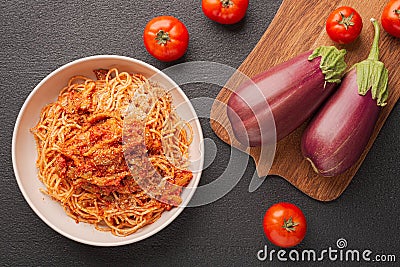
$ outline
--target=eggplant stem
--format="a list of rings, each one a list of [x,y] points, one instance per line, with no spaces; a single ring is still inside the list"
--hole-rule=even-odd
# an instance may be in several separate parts
[[[344,57],[346,53],[345,49],[338,50],[335,46],[320,46],[313,50],[312,54],[308,58],[309,62],[310,61],[317,57],[321,57],[320,65],[320,69],[325,77],[325,82],[336,83],[340,83],[343,73],[347,66],[344,60]],[[325,89],[325,84],[324,87]]]
[[[222,7],[227,8],[228,8],[233,5],[232,1],[230,0],[220,0],[220,1],[222,5]]]
[[[378,46],[379,40],[380,30],[378,22],[373,18],[371,18],[371,21],[374,27],[375,32],[374,37],[373,43],[369,54],[368,59],[371,60],[378,61],[379,59],[379,44]]]
[[[372,18],[371,21],[374,25],[375,33],[373,42],[369,57],[365,60],[356,64],[355,64],[357,79],[358,91],[360,95],[365,95],[370,89],[372,98],[377,100],[377,106],[385,106],[388,95],[387,87],[388,83],[388,70],[385,68],[384,63],[379,61],[379,47],[378,49],[379,35],[380,31],[378,22]]]

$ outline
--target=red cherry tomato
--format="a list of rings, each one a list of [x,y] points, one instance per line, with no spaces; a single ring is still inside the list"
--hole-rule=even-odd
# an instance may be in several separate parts
[[[212,20],[222,24],[233,24],[238,22],[243,19],[246,13],[249,4],[249,0],[202,0],[202,9],[205,15]]]
[[[178,59],[184,55],[187,49],[189,41],[189,34],[187,29],[183,23],[175,17],[169,16],[160,16],[156,17],[149,21],[145,28],[143,37],[145,46],[148,52],[153,56],[158,59],[162,61],[173,61]]]
[[[303,213],[296,205],[290,203],[282,202],[273,205],[267,210],[264,216],[263,223],[264,232],[267,237],[271,242],[277,246],[285,248],[292,247],[298,244],[302,241],[305,236],[307,228],[307,225],[305,217]]]
[[[383,27],[386,32],[398,38],[400,38],[400,0],[391,0],[385,7],[382,13],[381,20],[382,27]]]
[[[362,19],[358,12],[352,8],[347,6],[342,6],[332,12],[328,17],[326,23],[326,29],[327,33],[331,39],[335,42],[342,44],[347,44],[352,42],[358,37],[361,32],[363,26]]]

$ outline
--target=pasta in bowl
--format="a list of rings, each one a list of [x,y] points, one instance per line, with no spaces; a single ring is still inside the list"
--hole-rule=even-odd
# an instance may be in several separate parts
[[[202,133],[196,113],[182,90],[166,75],[144,62],[122,56],[94,56],[75,61],[58,69],[45,78],[30,94],[20,112],[15,126],[13,138],[13,165],[18,184],[26,200],[39,217],[58,232],[74,240],[91,245],[112,246],[136,242],[157,232],[174,220],[188,203],[194,192],[199,181],[203,162]],[[154,194],[145,188],[143,182],[155,177],[162,178],[165,194]],[[148,158],[146,167],[133,164],[138,156]],[[169,147],[175,148],[179,153],[167,153]],[[138,109],[146,112],[139,116]],[[167,129],[168,124],[176,126]],[[173,123],[166,123],[172,119]]]

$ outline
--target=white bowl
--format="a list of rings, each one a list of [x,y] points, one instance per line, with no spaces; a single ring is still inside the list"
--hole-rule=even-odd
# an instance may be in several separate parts
[[[203,136],[200,124],[196,113],[187,97],[174,81],[153,66],[136,59],[120,56],[99,55],[80,59],[67,64],[52,72],[37,85],[27,98],[20,112],[15,125],[12,143],[12,156],[14,172],[20,189],[27,202],[37,215],[48,225],[59,233],[73,240],[87,244],[101,246],[115,246],[133,243],[153,235],[165,227],[177,217],[188,203],[193,195],[199,182],[203,166],[204,154],[202,143]],[[174,103],[181,118],[190,121],[194,134],[194,139],[190,147],[191,164],[190,169],[194,170],[192,179],[188,187],[184,189],[181,196],[183,200],[181,205],[169,211],[165,211],[157,221],[140,229],[135,233],[126,237],[117,237],[108,232],[102,232],[95,229],[94,225],[83,223],[77,223],[65,213],[61,205],[39,190],[45,186],[37,178],[36,158],[37,160],[36,144],[30,129],[36,125],[42,108],[47,104],[55,101],[60,91],[67,83],[70,78],[75,75],[84,75],[88,77],[95,78],[93,70],[101,68],[106,69],[116,67],[121,71],[125,71],[142,74],[146,77],[157,82],[165,88],[170,90]]]

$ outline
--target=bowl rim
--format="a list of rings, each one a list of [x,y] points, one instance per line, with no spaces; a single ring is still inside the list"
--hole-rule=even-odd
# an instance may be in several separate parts
[[[126,245],[129,244],[134,243],[152,236],[166,227],[176,219],[192,198],[198,186],[201,176],[204,163],[204,146],[200,145],[200,163],[199,169],[196,173],[196,179],[187,197],[185,198],[180,206],[173,208],[175,211],[172,216],[158,227],[147,233],[131,239],[125,239],[122,236],[120,241],[104,243],[103,242],[89,241],[67,233],[55,225],[45,216],[38,210],[23,186],[16,160],[16,143],[20,124],[22,117],[26,110],[28,105],[36,93],[42,86],[47,81],[55,76],[62,71],[71,67],[87,61],[95,60],[110,59],[120,60],[140,65],[153,72],[153,75],[161,75],[163,79],[169,82],[173,87],[177,89],[180,95],[188,105],[191,111],[195,116],[194,122],[197,128],[200,142],[203,142],[204,138],[202,129],[196,112],[188,97],[178,85],[166,74],[157,68],[143,61],[125,56],[115,55],[94,55],[77,59],[63,65],[54,70],[39,82],[29,94],[25,100],[19,112],[14,126],[12,140],[12,161],[14,174],[19,188],[25,200],[38,217],[56,232],[68,238],[77,242],[89,245],[106,247]]]

